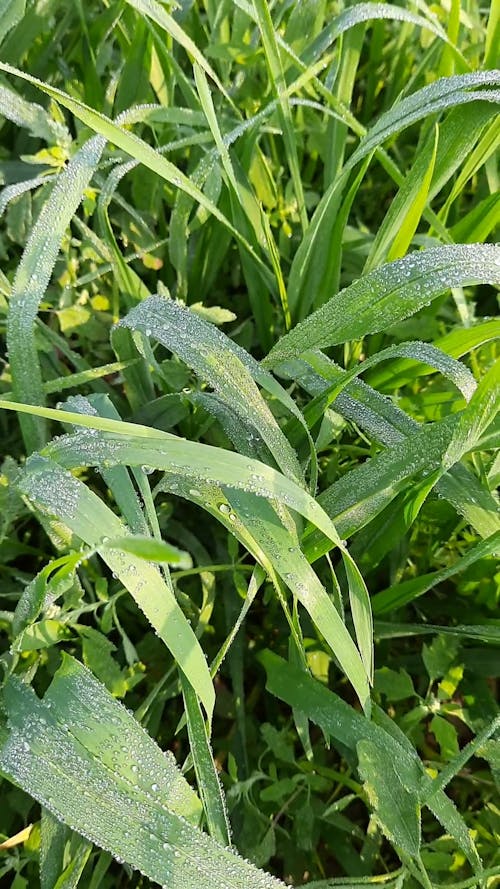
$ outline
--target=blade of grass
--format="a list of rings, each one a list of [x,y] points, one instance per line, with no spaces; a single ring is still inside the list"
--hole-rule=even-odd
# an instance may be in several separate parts
[[[223,846],[231,846],[230,829],[225,800],[210,746],[207,730],[197,696],[189,682],[181,671],[180,676],[191,752],[193,760],[200,797],[202,801],[210,835]]]
[[[362,338],[368,334],[383,330],[390,325],[410,316],[451,287],[477,283],[500,284],[500,249],[493,244],[479,245],[448,245],[414,253],[372,271],[342,291],[280,339],[263,362],[268,366],[296,357],[308,349],[317,349],[343,342]]]
[[[279,111],[286,153],[295,193],[302,230],[306,231],[308,222],[297,148],[297,141],[289,101],[286,92],[286,82],[275,31],[267,0],[253,0],[253,4],[257,21],[261,34],[266,62],[275,94],[279,102]]]
[[[94,137],[85,144],[69,163],[67,169],[58,176],[49,199],[43,207],[26,246],[13,283],[7,320],[7,342],[13,386],[13,397],[18,400],[44,405],[45,400],[40,365],[35,337],[34,323],[40,303],[47,289],[60,248],[61,242],[72,217],[78,208],[83,194],[99,162],[105,143],[101,137]],[[40,418],[21,418],[21,428],[28,453],[42,447],[46,440],[46,425]]]
[[[0,760],[4,773],[86,837],[141,872],[154,882],[180,889],[196,889],[202,880],[207,889],[218,889],[222,883],[232,889],[242,889],[250,884],[259,889],[276,889],[283,884],[212,840],[177,814],[183,805],[177,793],[185,794],[187,785],[175,766],[117,702],[100,694],[99,699],[106,702],[114,720],[97,719],[95,700],[97,683],[81,665],[71,667],[76,680],[62,686],[58,676],[43,702],[17,678],[11,677],[4,693],[4,704],[9,718],[9,735],[2,745]]]

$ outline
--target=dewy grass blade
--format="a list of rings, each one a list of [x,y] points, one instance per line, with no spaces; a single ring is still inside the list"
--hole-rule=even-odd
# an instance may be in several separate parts
[[[122,552],[108,548],[109,539],[123,537],[126,533],[126,527],[102,501],[81,482],[48,458],[35,455],[28,460],[19,480],[19,491],[45,515],[55,516],[88,545],[94,546],[103,560],[131,594],[196,690],[207,711],[211,716],[215,696],[206,660],[194,633],[170,589],[155,566],[130,553],[125,556]]]
[[[0,761],[3,772],[74,829],[157,883],[176,889],[198,889],[200,882],[209,889],[220,889],[221,884],[231,889],[245,889],[249,884],[258,889],[277,889],[284,884],[256,868],[200,831],[185,819],[185,802],[192,793],[174,765],[145,734],[132,717],[103,690],[87,670],[72,661],[73,681],[67,684],[59,672],[43,702],[16,677],[11,677],[2,697],[9,721],[8,738],[2,737]],[[104,706],[109,718],[103,720],[96,699]]]
[[[302,57],[307,64],[317,60],[343,33],[353,27],[364,22],[387,19],[408,22],[422,28],[429,30],[447,43],[448,37],[437,21],[416,14],[404,8],[384,3],[365,3],[361,2],[347,8],[332,20],[307,47]]]
[[[296,357],[309,349],[317,349],[360,338],[385,328],[412,315],[439,295],[452,287],[483,283],[500,284],[500,248],[491,244],[476,245],[448,245],[414,253],[374,270],[347,287],[282,338],[273,348],[263,363],[268,366]]]
[[[339,394],[335,402],[335,409],[347,419],[356,423],[372,438],[389,448],[396,446],[418,433],[421,427],[395,404],[359,379],[353,379],[346,389]],[[450,502],[459,514],[463,516],[484,539],[500,529],[500,520],[497,500],[465,465],[458,464],[438,480],[436,487],[438,493]],[[327,388],[327,380],[340,379],[347,373],[323,355],[324,370],[317,374],[311,371],[310,365],[298,360],[280,366],[280,373],[297,381],[309,392],[315,396]],[[446,449],[450,439],[448,433],[436,447]],[[338,530],[343,538],[350,535],[339,519],[342,530]],[[443,450],[438,450],[436,468],[441,461]],[[420,444],[420,457],[428,451]],[[317,366],[321,353],[317,353],[315,360]],[[391,468],[389,464],[388,477],[390,485]]]
[[[241,360],[229,338],[219,330],[179,303],[159,297],[153,297],[135,307],[118,325],[113,334],[116,341],[122,328],[141,331],[145,336],[153,336],[164,346],[178,355],[204,380],[208,382],[225,403],[257,429],[284,473],[296,481],[302,481],[302,472],[295,454],[261,395],[249,371]]]
[[[444,465],[447,469],[460,460],[465,453],[474,450],[481,436],[500,411],[500,362],[496,361],[480,382],[470,402],[460,415],[452,440],[443,460]]]
[[[334,384],[310,402],[304,412],[304,416],[310,427],[320,419],[327,407],[335,401],[351,380],[381,363],[393,357],[398,358],[412,358],[436,369],[452,382],[463,396],[467,402],[471,399],[477,385],[473,375],[465,365],[430,344],[416,341],[391,346],[367,358],[360,364],[344,374],[342,380],[338,381],[338,374],[333,371]],[[326,376],[328,366],[324,363],[324,356],[314,352],[303,352],[303,358],[313,369],[317,369]]]
[[[116,466],[108,468],[104,468],[101,473],[104,481],[109,488],[130,530],[135,534],[143,535],[148,533],[148,526],[136,491],[131,480],[128,468],[121,466]],[[86,398],[79,396],[70,397],[61,407],[63,410],[93,417],[101,416],[119,420],[119,414],[109,398],[104,395],[95,393]]]
[[[48,286],[64,234],[98,165],[105,143],[102,137],[93,137],[79,150],[70,161],[67,168],[57,177],[51,195],[43,207],[26,246],[13,283],[7,319],[7,341],[12,379],[13,397],[17,400],[43,405],[45,397],[35,335],[34,324],[40,303]],[[44,445],[46,438],[46,424],[39,418],[22,417],[20,421],[26,447],[29,453]]]
[[[180,676],[185,709],[190,746],[198,787],[204,810],[210,835],[222,845],[227,847],[231,845],[231,838],[230,827],[224,795],[218,775],[210,745],[207,730],[197,696],[189,682],[181,671]]]
[[[171,184],[182,190],[226,227],[248,252],[264,274],[272,280],[269,270],[248,242],[219,209],[201,190],[196,187],[184,173],[151,146],[101,113],[96,111],[63,91],[49,85],[8,64],[0,62],[0,70],[25,80],[47,94],[69,110],[82,122],[133,157]]]

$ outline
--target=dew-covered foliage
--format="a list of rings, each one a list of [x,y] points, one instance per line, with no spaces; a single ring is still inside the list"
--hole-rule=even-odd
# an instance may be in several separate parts
[[[470,0],[386,3],[324,0],[0,0],[0,431],[1,686],[0,691],[0,883],[13,889],[239,889],[295,886],[406,889],[490,889],[500,881],[500,714],[500,586],[498,289],[500,285],[499,199],[500,4]]]

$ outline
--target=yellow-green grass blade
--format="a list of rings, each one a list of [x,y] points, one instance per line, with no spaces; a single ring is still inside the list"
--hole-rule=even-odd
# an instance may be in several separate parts
[[[307,230],[308,222],[297,148],[297,142],[291,113],[291,109],[286,90],[286,82],[272,18],[267,0],[253,0],[254,10],[261,34],[265,57],[274,91],[279,101],[279,108],[285,148],[297,202],[299,215],[303,231]]]
[[[341,175],[331,184],[317,206],[309,227],[297,251],[291,266],[288,291],[289,302],[292,315],[301,318],[305,313],[303,306],[309,305],[313,293],[313,305],[323,304],[332,290],[332,283],[327,274],[332,234],[335,225],[342,194],[348,175],[353,168],[391,136],[402,131],[412,124],[429,116],[463,104],[480,101],[500,103],[500,71],[489,71],[440,79],[398,102],[393,108],[383,114],[368,131],[345,165]]]

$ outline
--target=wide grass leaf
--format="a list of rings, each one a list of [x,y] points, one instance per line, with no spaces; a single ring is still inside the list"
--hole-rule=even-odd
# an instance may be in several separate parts
[[[484,245],[447,245],[411,254],[368,273],[333,297],[323,306],[278,341],[265,360],[267,366],[299,356],[308,349],[319,349],[363,337],[382,330],[410,316],[447,290],[453,287],[485,283],[500,284],[500,248],[488,244]]]
[[[166,757],[123,707],[114,700],[85,668],[68,657],[42,701],[16,677],[10,677],[3,694],[9,732],[0,753],[2,771],[71,827],[160,885],[168,885],[170,889],[194,889],[202,885],[215,889],[223,885],[231,889],[243,889],[250,885],[263,889],[272,889],[283,884],[254,867],[204,834],[186,820],[186,801],[189,807],[193,795],[170,755]]]

